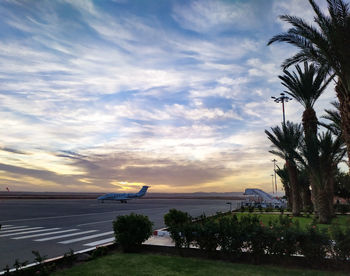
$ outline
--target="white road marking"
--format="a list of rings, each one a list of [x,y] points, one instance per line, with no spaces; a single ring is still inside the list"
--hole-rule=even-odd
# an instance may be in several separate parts
[[[103,223],[107,222],[111,222],[114,220],[107,220],[103,221],[93,222],[76,225],[79,227],[79,226],[83,226],[95,224]]]
[[[44,229],[36,230],[21,232],[12,233],[8,234],[0,235],[0,237],[3,237],[12,236],[26,234],[40,232],[55,230],[62,229],[60,228],[50,228],[48,229]],[[40,228],[42,228],[41,226]]]
[[[79,230],[77,229],[69,229],[67,230],[57,231],[53,232],[45,233],[36,234],[24,236],[12,238],[13,239],[17,239],[15,240],[29,238],[35,237],[44,236],[55,234],[70,232]]]
[[[80,214],[70,215],[60,216],[42,217],[35,218],[21,219],[10,220],[6,220],[6,222],[26,221],[40,220],[51,219],[68,218],[73,217],[86,216],[95,215],[99,215],[111,213],[115,213],[118,211],[110,211],[108,212],[101,212],[85,214]],[[125,210],[125,212],[129,212],[134,211],[136,210]]]
[[[1,230],[1,233],[6,233],[17,232],[27,230],[31,230],[45,228],[43,227],[33,227],[29,228],[26,226],[23,227],[15,229],[6,230],[2,231],[4,230]]]
[[[63,244],[67,244],[76,242],[80,241],[94,238],[103,236],[108,235],[110,235],[114,233],[114,231],[111,231],[103,233],[87,236],[80,238],[73,239],[60,242],[59,243]]]
[[[87,231],[84,231],[82,232],[69,234],[57,236],[46,238],[34,240],[35,241],[45,241],[57,239],[73,236],[75,236],[89,233],[98,231],[96,230],[91,230]]]
[[[13,225],[2,225],[2,227],[11,227]]]
[[[113,237],[114,238],[110,238],[102,240],[101,240],[86,244],[83,245],[85,246],[95,246],[107,243],[112,242],[116,239]]]

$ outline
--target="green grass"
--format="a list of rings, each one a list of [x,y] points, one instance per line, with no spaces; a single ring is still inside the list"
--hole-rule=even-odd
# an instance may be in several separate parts
[[[348,227],[350,224],[350,216],[348,215],[337,215],[337,217],[333,219],[331,224],[330,225],[320,224],[315,224],[321,229],[327,229],[332,225],[336,225],[342,228]],[[236,214],[238,218],[251,214],[255,214],[259,216],[262,222],[266,225],[268,225],[269,221],[274,220],[278,220],[278,218],[280,214],[275,214],[257,213],[259,212],[253,213],[246,213],[248,212],[241,213],[237,212],[239,213],[234,213]],[[293,222],[294,222],[298,221],[301,228],[304,229],[309,225],[313,223],[313,215],[309,216],[311,217],[302,216],[304,217],[293,217]]]
[[[91,275],[150,275],[154,276],[159,275],[189,275],[193,276],[198,275],[218,275],[222,276],[227,275],[266,275],[270,276],[275,275],[321,275],[330,275],[330,272],[325,272],[313,270],[301,269],[289,269],[271,266],[263,266],[240,264],[218,261],[203,260],[199,259],[159,255],[139,254],[125,254],[118,253],[106,256],[74,267],[66,270],[57,272],[51,275],[57,276],[62,275],[67,276],[82,275],[86,276]],[[333,276],[346,274],[332,272]]]

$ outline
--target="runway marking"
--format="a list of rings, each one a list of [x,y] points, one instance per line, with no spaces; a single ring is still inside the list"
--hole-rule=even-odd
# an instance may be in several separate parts
[[[82,226],[96,224],[108,222],[112,222],[114,220],[104,220],[106,221],[102,221],[87,223],[76,225],[78,226]]]
[[[25,221],[41,220],[50,219],[64,218],[77,217],[82,216],[97,215],[102,214],[115,213],[119,211],[110,211],[108,212],[101,212],[86,214],[77,214],[73,215],[57,216],[46,217],[32,218],[24,219],[6,220],[2,222],[8,222]],[[134,210],[130,210],[130,212],[132,211],[136,211]],[[127,211],[129,211],[128,209]]]
[[[34,237],[45,236],[54,234],[58,234],[68,232],[76,231],[79,229],[67,229],[69,230],[55,231],[56,232],[43,233],[31,235],[24,236],[12,238],[13,239],[17,240],[20,239],[30,238]]]
[[[29,227],[27,226],[12,226],[14,225],[8,226],[2,225],[2,228],[0,229],[14,229],[24,227]]]
[[[79,241],[90,239],[103,236],[113,234],[114,232],[115,231],[111,231],[103,233],[87,236],[80,238],[73,239],[60,242],[58,242],[62,244],[66,244],[73,243]]]
[[[0,234],[5,233],[18,232],[26,230],[30,230],[41,229],[45,227],[36,227],[28,228],[28,226],[25,226],[17,229],[6,230],[4,231],[1,230]]]
[[[115,240],[114,236],[113,238],[110,238],[101,240],[86,244],[83,245],[85,246],[95,246],[111,242]]]
[[[2,225],[2,227],[9,227],[13,225],[11,225]]]
[[[69,234],[57,236],[46,238],[34,240],[35,241],[45,241],[57,239],[73,236],[75,236],[89,233],[98,231],[96,230],[91,230],[87,231],[84,231],[82,232]]]
[[[21,232],[13,233],[2,235],[0,235],[0,237],[14,236],[17,235],[26,234],[40,232],[55,230],[61,229],[59,228],[51,228],[49,229],[44,229],[36,230]],[[42,228],[41,226],[40,228]]]

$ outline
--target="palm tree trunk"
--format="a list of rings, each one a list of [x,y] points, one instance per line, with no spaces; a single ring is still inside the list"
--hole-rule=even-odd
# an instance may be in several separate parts
[[[285,185],[284,184],[285,194],[287,198],[288,209],[289,208],[293,209],[292,208],[292,194],[289,186]]]
[[[350,92],[348,93],[347,94],[344,87],[341,83],[339,79],[335,89],[340,104],[339,108],[341,117],[341,121],[343,137],[347,147],[348,161],[348,165],[350,170]]]
[[[314,136],[316,141],[317,133],[317,125],[318,121],[315,110],[311,107],[304,110],[302,117],[303,126],[304,130],[305,138],[306,141],[313,141],[313,139],[309,139],[306,137]],[[318,195],[318,191],[317,186],[313,178],[309,174],[310,183],[312,191],[313,205],[316,216],[318,216],[318,203],[317,199]]]
[[[286,161],[286,165],[288,172],[290,182],[292,198],[292,213],[295,217],[300,215],[301,207],[301,201],[299,187],[297,177],[297,169],[294,163],[289,161]]]
[[[334,202],[334,176],[332,175],[329,180],[328,179],[326,186],[327,184],[327,190],[329,206],[329,213],[331,218],[335,217],[334,205],[333,200]]]
[[[305,136],[310,135],[317,135],[317,127],[318,121],[315,110],[311,107],[305,109],[302,116],[302,120]]]
[[[312,206],[311,196],[311,192],[309,186],[310,185],[304,185],[303,188],[302,195],[303,209],[304,211],[308,211],[311,210]]]
[[[317,197],[318,206],[319,222],[323,224],[328,224],[330,223],[329,204],[329,197],[327,193],[327,189],[323,189],[319,191]]]

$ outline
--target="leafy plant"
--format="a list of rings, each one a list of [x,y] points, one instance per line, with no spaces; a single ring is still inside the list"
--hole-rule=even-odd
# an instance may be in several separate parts
[[[192,234],[193,230],[191,225],[189,224],[193,221],[192,220],[191,216],[187,213],[179,210],[174,209],[170,209],[168,213],[164,215],[164,220],[165,224],[168,228],[171,237],[175,243],[175,247],[180,248],[184,246],[189,247],[189,246],[193,239]]]
[[[149,238],[152,234],[152,223],[147,216],[131,213],[130,215],[118,216],[116,220],[113,223],[113,227],[116,239],[116,242],[120,244],[124,252],[133,252],[137,250],[141,244]]]
[[[350,227],[348,227],[344,230],[336,226],[335,226],[330,229],[331,237],[334,242],[333,247],[333,252],[335,259],[343,261],[348,260],[349,260],[350,256]]]

